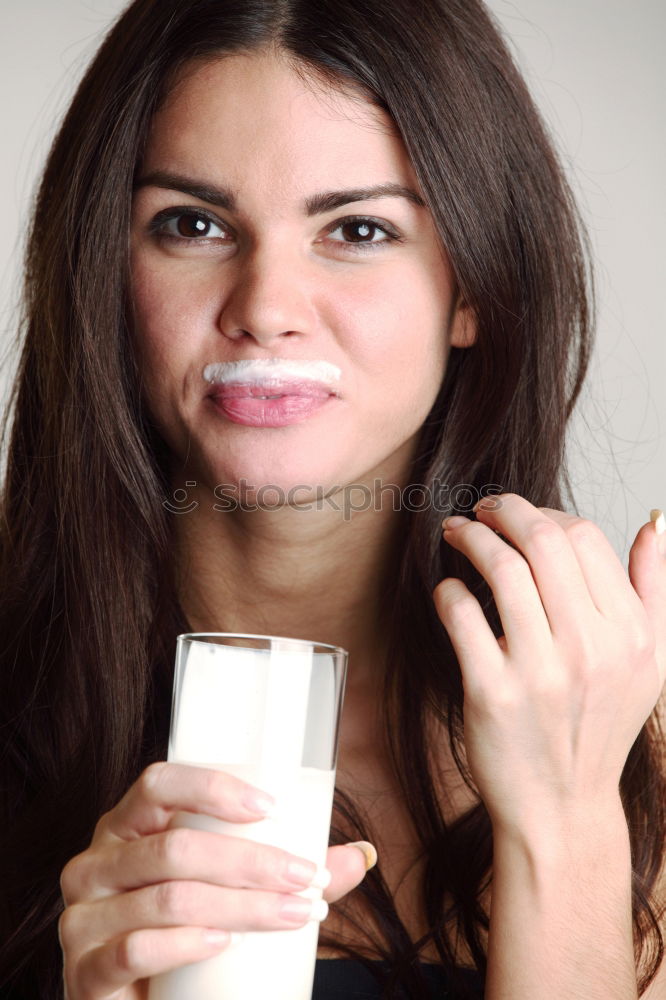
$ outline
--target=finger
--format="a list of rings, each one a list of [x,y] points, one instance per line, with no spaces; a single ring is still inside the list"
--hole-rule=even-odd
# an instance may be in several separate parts
[[[656,657],[660,673],[659,681],[662,688],[666,680],[666,556],[662,555],[654,523],[650,522],[643,525],[639,531],[629,554],[628,566],[630,581],[643,607],[657,644]],[[666,533],[661,537],[666,538]]]
[[[76,993],[90,998],[105,998],[110,994],[143,979],[184,965],[211,957],[226,948],[230,942],[231,935],[226,932],[196,927],[181,927],[156,930],[144,930],[136,931],[86,953],[79,962],[76,969]]]
[[[549,622],[528,563],[525,558],[502,539],[488,525],[467,520],[444,532],[444,539],[466,556],[488,583],[492,591],[504,631],[505,643],[510,653],[519,657],[524,655],[533,656],[538,650],[547,648],[552,642]]]
[[[608,539],[600,527],[590,520],[552,509],[539,507],[541,511],[561,526],[574,552],[593,603],[601,614],[609,620],[619,622],[629,619],[639,611],[640,602],[625,570]]]
[[[181,811],[200,813],[231,822],[253,822],[267,815],[273,803],[272,797],[226,772],[196,766],[163,762],[159,762],[148,767],[113,810],[103,816],[96,828],[93,843],[114,838],[129,840],[164,830],[175,813]]]
[[[72,904],[63,914],[62,936],[80,951],[80,941],[101,943],[140,929],[187,926],[197,926],[236,931],[284,929],[304,925],[309,919],[318,920],[325,918],[326,906],[323,900],[293,893],[278,893],[260,890],[219,887],[203,882],[176,880],[150,886],[91,902]]]
[[[131,842],[117,841],[95,851],[88,851],[74,859],[63,872],[61,884],[64,899],[69,904],[81,901],[91,901],[146,886],[176,879],[205,882],[235,888],[260,888],[278,891],[295,891],[310,887],[322,888],[330,883],[330,872],[319,868],[311,861],[297,856],[282,849],[245,839],[187,828],[173,828],[164,832],[143,837]]]
[[[478,601],[461,580],[454,578],[446,578],[438,584],[433,593],[436,610],[450,638],[462,672],[463,684],[466,694],[473,696],[476,691],[483,691],[488,683],[488,670],[500,670],[504,663],[504,654],[500,649]]]
[[[538,594],[553,636],[565,638],[580,631],[581,625],[596,609],[574,551],[562,527],[551,518],[542,513],[524,498],[515,494],[501,494],[501,502],[492,510],[484,509],[482,501],[476,508],[477,520],[506,536],[525,558],[537,587]]]
[[[358,844],[341,845],[329,848],[327,856],[327,867],[331,873],[331,883],[324,892],[324,898],[329,902],[335,902],[357,886],[363,879],[368,871],[376,862],[376,852],[372,845],[362,842]]]

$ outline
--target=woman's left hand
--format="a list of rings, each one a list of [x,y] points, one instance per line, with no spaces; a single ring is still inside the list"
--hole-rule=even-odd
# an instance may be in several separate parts
[[[464,738],[468,765],[495,828],[524,832],[551,819],[561,821],[568,811],[600,809],[619,801],[619,778],[631,747],[658,701],[666,676],[666,561],[652,522],[642,525],[630,551],[628,576],[604,534],[593,522],[551,508],[537,508],[517,494],[502,494],[477,504],[477,522],[465,520],[445,532],[444,540],[466,556],[490,585],[505,634],[496,640],[479,603],[460,579],[446,577],[434,590],[435,605],[458,657],[464,684]],[[501,532],[517,549],[506,543],[496,532]]]

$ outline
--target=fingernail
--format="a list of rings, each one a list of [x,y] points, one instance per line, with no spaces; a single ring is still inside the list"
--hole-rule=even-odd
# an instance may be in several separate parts
[[[328,903],[320,898],[313,901],[312,909],[310,916],[310,920],[318,921],[321,922],[326,919],[329,911]]]
[[[490,494],[481,498],[472,506],[472,512],[476,513],[480,510],[491,512],[498,510],[502,507],[502,502],[499,498],[499,494]]]
[[[226,931],[216,930],[204,931],[203,937],[205,944],[215,948],[225,947],[232,942],[233,935]]]
[[[443,520],[443,528],[446,530],[461,526],[467,523],[470,523],[470,519],[460,515],[453,516],[449,516]]]
[[[266,817],[274,816],[276,804],[272,796],[257,790],[253,789],[247,791],[243,798],[243,805],[252,811]]]
[[[320,889],[324,889],[330,884],[331,878],[331,873],[328,869],[316,867],[314,864],[298,860],[288,861],[286,870],[289,880],[302,887],[311,887]]]
[[[309,899],[304,897],[290,896],[284,899],[280,907],[279,915],[283,919],[300,924],[307,920],[319,921],[323,921],[326,917],[328,913],[328,905],[324,899]]]
[[[365,860],[365,870],[368,871],[376,865],[378,856],[375,847],[371,843],[364,841],[352,842],[346,845],[356,847],[363,853]]]
[[[317,868],[314,878],[310,881],[310,886],[322,890],[327,888],[330,884],[332,877],[332,873],[327,868]]]
[[[666,520],[664,513],[661,509],[651,509],[650,514],[651,520],[654,522],[655,532],[658,537],[658,544],[659,550],[662,556],[666,557]]]

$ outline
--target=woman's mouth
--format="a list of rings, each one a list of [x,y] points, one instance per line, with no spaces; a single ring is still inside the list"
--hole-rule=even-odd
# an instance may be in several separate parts
[[[217,385],[209,397],[219,412],[232,422],[254,427],[277,428],[304,421],[337,396],[328,386],[308,380],[292,380],[280,381],[272,379],[265,384],[254,382],[249,384],[231,383]]]

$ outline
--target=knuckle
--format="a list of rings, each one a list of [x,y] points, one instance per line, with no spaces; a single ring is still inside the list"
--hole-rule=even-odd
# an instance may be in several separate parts
[[[574,543],[587,546],[598,542],[603,535],[601,529],[592,521],[586,518],[577,518],[564,528],[567,535]]]
[[[167,870],[181,870],[191,853],[192,843],[192,832],[186,828],[172,828],[159,835],[155,838],[154,845],[158,860],[164,865]]]
[[[596,673],[600,658],[600,651],[602,647],[599,636],[596,631],[580,628],[570,631],[567,642],[570,653],[570,662],[569,673],[571,677],[578,678],[590,673]]]
[[[167,762],[159,761],[151,764],[143,771],[138,780],[138,788],[143,797],[150,801],[154,802],[159,800],[159,792],[164,782],[168,766]]]
[[[275,859],[272,852],[265,845],[249,840],[244,841],[242,865],[246,878],[252,882],[261,885],[271,882],[283,875],[287,868],[287,857],[286,852],[279,852],[284,855],[284,862]]]
[[[530,604],[525,603],[520,597],[514,599],[510,598],[506,601],[506,612],[507,616],[512,622],[514,627],[519,627],[523,625],[530,625],[534,619],[534,611]]]
[[[641,648],[643,655],[647,656],[651,659],[656,658],[658,650],[656,635],[652,629],[648,634],[644,636]]]
[[[509,685],[500,686],[499,690],[495,691],[490,690],[487,685],[484,688],[484,702],[487,712],[497,718],[504,717],[512,718],[522,705],[516,691]]]
[[[489,557],[489,569],[495,578],[500,578],[510,581],[523,576],[526,565],[524,558],[512,549],[507,547],[502,547],[492,553]]]
[[[80,916],[77,905],[67,906],[60,916],[57,925],[57,932],[61,947],[64,953],[71,950],[79,935],[79,930],[81,926]]]
[[[201,768],[199,778],[202,784],[202,793],[208,802],[218,804],[223,797],[227,783],[227,776],[222,772],[215,770]]]
[[[474,618],[476,611],[476,604],[475,599],[470,596],[463,594],[457,594],[448,602],[447,611],[449,617],[452,622],[464,623]]]
[[[73,900],[76,894],[76,890],[78,883],[78,875],[79,855],[68,861],[61,873],[59,882],[60,886],[61,894],[66,903]]]
[[[60,884],[61,894],[66,905],[86,900],[92,895],[95,885],[96,858],[88,849],[71,859],[65,866],[60,877]]]
[[[442,581],[435,590],[435,597],[441,614],[449,620],[458,619],[464,620],[468,618],[474,613],[475,599],[463,585],[456,578],[450,578]]]
[[[632,647],[640,659],[646,659],[651,661],[657,653],[657,644],[655,632],[648,623],[635,625],[630,637],[630,642]]]
[[[446,578],[439,583],[435,589],[435,593],[440,604],[443,605],[448,605],[461,598],[466,592],[457,579],[453,578]]]
[[[98,820],[95,826],[92,840],[94,841],[99,839],[105,832],[109,823],[109,819],[111,815],[111,811],[110,811],[103,814]]]
[[[243,848],[244,855],[242,860],[242,864],[246,874],[250,878],[259,882],[264,881],[270,870],[270,866],[266,860],[266,851],[260,849],[263,845],[250,841],[245,841]]]
[[[474,710],[478,712],[483,716],[492,718],[510,716],[515,709],[518,703],[517,693],[513,685],[505,681],[489,684],[486,678],[480,677],[472,677],[465,680],[465,695],[469,697],[474,706]]]
[[[564,532],[560,525],[550,519],[533,522],[528,528],[526,533],[526,537],[527,544],[533,549],[550,553],[561,549],[564,538]]]
[[[537,672],[531,680],[531,690],[538,699],[546,699],[550,705],[559,705],[561,701],[566,704],[571,702],[573,688],[571,682],[575,679],[568,675],[566,671],[561,670],[552,665],[549,665]]]
[[[248,841],[250,849],[247,860],[249,869],[259,883],[268,883],[277,880],[281,881],[287,878],[287,868],[290,856],[287,852],[276,848],[268,849],[260,844],[252,844]]]
[[[190,893],[189,886],[179,880],[170,880],[157,885],[155,889],[155,903],[158,911],[163,918],[177,924],[187,923],[187,914],[190,908]]]
[[[139,932],[130,932],[116,942],[114,950],[114,963],[121,972],[131,974],[142,967],[142,963],[145,964],[145,936]]]

